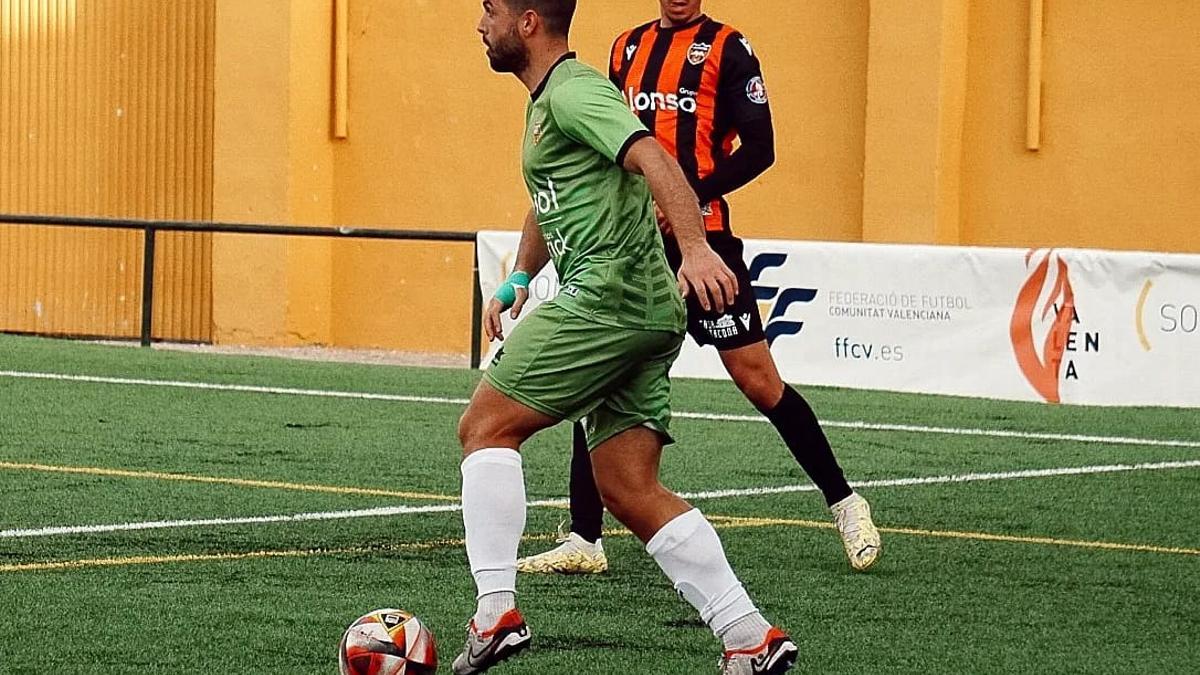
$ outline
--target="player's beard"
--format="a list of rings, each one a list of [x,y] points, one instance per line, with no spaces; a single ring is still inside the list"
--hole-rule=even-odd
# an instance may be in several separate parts
[[[520,38],[514,26],[509,32],[490,44],[487,53],[492,69],[499,73],[521,73],[528,67],[530,59],[528,48]]]

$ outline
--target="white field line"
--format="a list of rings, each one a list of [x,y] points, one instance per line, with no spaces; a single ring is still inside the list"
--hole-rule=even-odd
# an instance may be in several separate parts
[[[23,539],[60,535],[85,534],[201,527],[322,521],[385,517],[413,514],[461,512],[461,503],[439,505],[400,506],[369,509],[239,518],[218,519],[157,521],[103,525],[50,527],[35,529],[19,529],[0,531],[0,539]],[[878,480],[850,483],[857,488],[904,487],[1049,477],[1200,468],[1200,460],[1121,465],[1110,465],[1027,470],[1021,471]],[[816,486],[806,484],[788,486],[680,493],[687,500],[703,500],[734,497],[746,497],[814,491]],[[565,499],[549,499],[529,502],[528,507],[562,507],[568,505]]]
[[[441,404],[465,406],[469,399],[289,388],[179,381],[152,380],[12,371],[0,371],[0,377],[189,389],[234,392],[414,403]],[[970,428],[958,428],[876,423],[861,421],[846,422],[822,420],[821,424],[828,428],[1014,439],[1060,441],[1100,444],[1158,447],[1200,448],[1200,441],[1081,435]],[[696,420],[767,423],[766,418],[761,416],[676,412],[673,417]]]
[[[417,403],[466,405],[470,400],[448,398],[317,390],[246,385],[233,385],[197,382],[122,378],[11,371],[0,371],[0,377],[77,382],[190,389],[218,391],[351,399]]]

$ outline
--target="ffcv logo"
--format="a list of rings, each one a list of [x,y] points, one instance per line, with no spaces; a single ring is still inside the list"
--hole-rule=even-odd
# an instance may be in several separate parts
[[[797,304],[806,304],[812,302],[817,294],[817,289],[801,288],[785,288],[759,284],[758,281],[766,270],[784,267],[789,255],[780,253],[762,253],[755,257],[748,268],[763,321],[765,335],[770,346],[779,337],[800,334],[805,322],[786,320],[788,309]]]

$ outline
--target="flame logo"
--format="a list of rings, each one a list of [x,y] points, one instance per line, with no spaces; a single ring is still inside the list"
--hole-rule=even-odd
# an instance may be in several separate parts
[[[1075,314],[1074,294],[1069,277],[1069,266],[1051,249],[1037,261],[1017,298],[1010,325],[1010,334],[1015,356],[1021,371],[1032,386],[1047,402],[1061,403],[1060,390],[1062,361]],[[1038,313],[1038,302],[1041,298],[1053,269],[1055,280],[1051,291]],[[1044,328],[1049,318],[1050,323],[1039,351],[1035,341],[1034,327]],[[1028,269],[1037,252],[1031,250],[1026,256],[1026,265]]]

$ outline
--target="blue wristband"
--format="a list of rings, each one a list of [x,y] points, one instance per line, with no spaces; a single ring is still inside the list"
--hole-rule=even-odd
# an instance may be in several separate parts
[[[518,288],[528,288],[531,278],[527,272],[519,271],[514,271],[509,277],[497,290],[494,296],[502,305],[502,309],[509,309],[516,303],[516,292]]]

